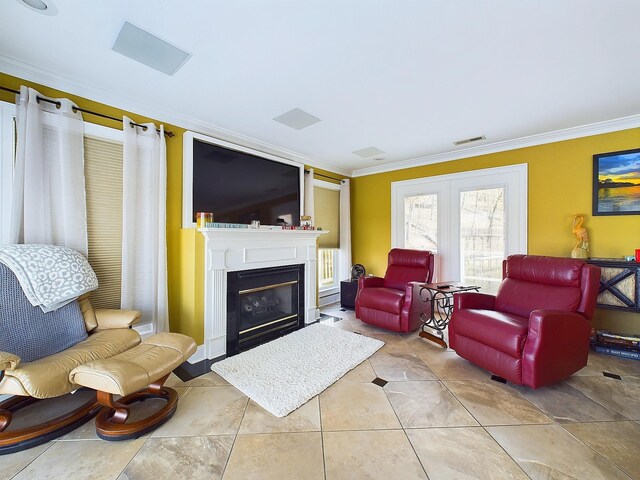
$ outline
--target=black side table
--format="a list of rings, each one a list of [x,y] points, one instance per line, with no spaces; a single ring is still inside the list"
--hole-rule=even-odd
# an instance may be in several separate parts
[[[340,299],[341,307],[350,308],[355,309],[355,301],[357,293],[358,287],[358,280],[350,280],[348,281],[340,281]]]
[[[419,314],[423,323],[419,335],[445,348],[448,347],[444,339],[444,335],[443,331],[447,328],[453,308],[453,295],[459,293],[470,291],[479,291],[480,287],[476,286],[466,286],[462,285],[458,282],[440,282],[436,284],[421,284],[419,294],[421,302],[430,302],[430,317],[423,313]],[[435,334],[425,331],[425,327],[433,330]],[[440,313],[435,313],[437,308]]]

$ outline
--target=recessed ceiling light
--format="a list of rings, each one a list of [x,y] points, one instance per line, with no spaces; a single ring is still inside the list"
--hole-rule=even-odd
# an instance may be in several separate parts
[[[372,156],[379,155],[386,153],[380,149],[372,146],[354,151],[352,153],[359,156],[363,158],[367,158]]]
[[[55,15],[59,12],[56,7],[51,0],[16,0],[21,4],[37,12],[42,14],[51,16]]]
[[[295,108],[273,119],[273,120],[291,128],[298,130],[308,127],[321,121],[322,120],[298,108]]]
[[[459,140],[452,143],[457,146],[469,143],[476,142],[481,140],[485,140],[487,138],[484,135],[461,140]]]
[[[152,68],[168,75],[173,75],[176,71],[180,69],[191,56],[191,54],[167,42],[148,32],[125,21],[112,48],[115,51],[129,58]]]

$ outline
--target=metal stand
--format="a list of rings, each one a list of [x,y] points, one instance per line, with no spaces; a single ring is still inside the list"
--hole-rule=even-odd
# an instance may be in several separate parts
[[[449,323],[453,309],[453,298],[454,294],[470,291],[480,291],[480,286],[464,286],[457,282],[440,282],[436,284],[421,284],[419,292],[420,300],[424,302],[430,302],[430,318],[423,313],[419,314],[423,323],[418,336],[427,339],[445,348],[449,347],[444,339],[444,331],[447,327]],[[435,333],[425,332],[425,328],[431,329]]]

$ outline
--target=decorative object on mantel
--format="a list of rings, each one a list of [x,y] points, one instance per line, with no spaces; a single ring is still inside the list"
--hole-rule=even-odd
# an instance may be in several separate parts
[[[321,230],[321,228],[313,226],[299,226],[288,225],[280,227],[284,230]]]
[[[308,215],[305,215],[300,217],[300,227],[310,229],[312,226],[312,217]]]
[[[572,232],[577,238],[577,242],[571,253],[571,258],[589,258],[589,241],[587,231],[583,226],[584,220],[583,215],[577,214],[573,216],[572,225]]]
[[[214,219],[214,214],[211,212],[197,212],[196,215],[196,224],[197,228],[202,228],[206,226],[208,224],[213,223]]]
[[[605,153],[594,155],[593,174],[593,215],[640,215],[640,149],[636,149]]]
[[[323,391],[352,369],[369,357],[384,345],[382,341],[322,324],[314,324],[307,327],[252,349],[213,364],[211,369],[250,398],[275,416],[284,417]]]
[[[216,222],[210,222],[212,223],[207,223],[205,224],[205,228],[216,228],[245,229],[249,228],[249,225],[245,224],[226,223]]]

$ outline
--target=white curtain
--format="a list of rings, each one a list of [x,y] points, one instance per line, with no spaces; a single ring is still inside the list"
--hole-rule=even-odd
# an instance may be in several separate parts
[[[340,266],[339,270],[340,274],[340,279],[344,280],[348,280],[351,275],[352,260],[351,253],[351,232],[350,209],[350,181],[347,179],[341,181],[340,188]]]
[[[312,218],[312,225],[315,225],[314,200],[314,170],[309,168],[308,172],[309,173],[305,172],[304,183],[304,215],[311,216]]]
[[[142,323],[152,323],[155,332],[169,331],[168,319],[166,257],[166,148],[163,125],[156,133],[156,126],[152,123],[145,124],[146,129],[132,126],[132,121],[124,116],[123,124],[124,134],[123,157],[123,234],[121,306],[125,309],[135,309],[143,312]]]
[[[84,172],[83,121],[80,112],[74,113],[73,109],[76,105],[67,99],[52,99],[56,104],[37,99],[43,97],[36,90],[21,86],[17,109],[17,143],[12,192],[10,242],[15,243],[34,243],[59,245],[71,248],[87,256],[88,252]]]

